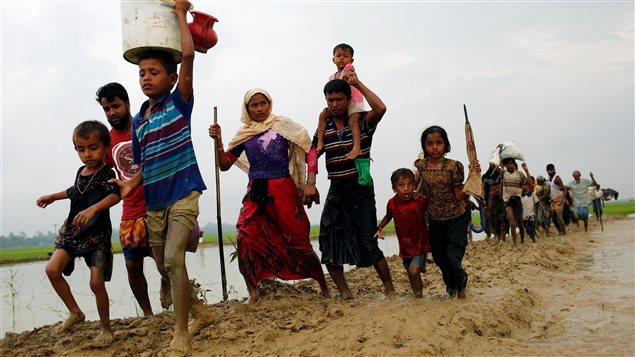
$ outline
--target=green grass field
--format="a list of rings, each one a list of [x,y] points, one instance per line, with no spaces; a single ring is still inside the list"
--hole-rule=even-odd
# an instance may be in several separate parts
[[[603,211],[603,215],[617,215],[626,216],[635,213],[635,199],[630,201],[616,202],[606,202]],[[478,212],[472,211],[472,222],[476,225],[480,224],[480,216]],[[592,214],[592,209],[590,206],[590,211]]]
[[[0,250],[0,265],[11,264],[48,259],[48,253],[54,250],[53,246],[48,247],[32,247],[10,248]],[[620,215],[624,216],[635,213],[635,200],[630,201],[606,202],[604,209],[604,215]],[[203,236],[203,243],[208,244],[218,244],[218,233],[210,233]],[[236,242],[236,232],[224,233],[224,243]],[[311,239],[317,239],[319,234],[319,226],[312,226],[310,232]],[[394,234],[394,226],[392,221],[385,227],[384,232],[388,234]],[[472,217],[472,222],[476,225],[480,225],[480,218],[478,213],[473,212]],[[122,251],[119,242],[113,242],[113,251],[117,253]]]
[[[603,214],[614,215],[624,215],[624,216],[635,213],[635,200],[629,200],[631,201],[613,202],[606,202],[603,210]]]

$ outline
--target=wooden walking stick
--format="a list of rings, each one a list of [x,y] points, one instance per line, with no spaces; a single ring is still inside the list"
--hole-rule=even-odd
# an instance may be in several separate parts
[[[221,276],[223,300],[227,301],[228,297],[227,288],[227,282],[226,277],[224,256],[223,237],[222,231],[221,210],[220,187],[220,174],[218,150],[216,144],[217,138],[214,141],[215,148],[214,149],[215,156],[215,173],[216,191],[217,213],[217,221],[218,239],[220,260],[221,270]],[[214,124],[218,123],[217,122],[217,108],[218,107],[214,106]]]

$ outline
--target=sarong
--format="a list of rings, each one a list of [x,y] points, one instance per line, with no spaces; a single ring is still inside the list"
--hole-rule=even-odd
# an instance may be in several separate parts
[[[309,238],[310,224],[293,180],[290,176],[285,178],[269,179],[267,185],[267,193],[270,197],[265,204],[261,214],[258,213],[258,204],[249,198],[252,181],[250,181],[237,224],[238,233],[237,237],[239,269],[243,276],[255,286],[263,279],[278,278],[285,280],[312,278],[321,283],[325,281],[319,259],[313,249]]]

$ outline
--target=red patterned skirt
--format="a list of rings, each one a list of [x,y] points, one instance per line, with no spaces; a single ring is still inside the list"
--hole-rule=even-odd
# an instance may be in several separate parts
[[[308,278],[312,278],[321,283],[325,283],[325,279],[319,259],[313,249],[309,238],[310,224],[292,177],[276,179],[269,179],[267,183],[267,199],[261,212],[258,212],[258,204],[249,198],[253,180],[249,182],[247,195],[245,196],[237,224],[238,234],[238,257],[240,273],[255,286],[263,279],[278,278],[285,280],[294,280]]]

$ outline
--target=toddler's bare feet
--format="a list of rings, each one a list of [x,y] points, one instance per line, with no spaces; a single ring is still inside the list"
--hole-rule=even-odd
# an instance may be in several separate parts
[[[82,311],[75,313],[71,312],[67,318],[60,326],[56,327],[55,332],[60,333],[64,332],[74,325],[85,321],[85,315]]]
[[[353,149],[348,153],[347,158],[350,159],[354,159],[362,154],[361,149],[358,147],[353,147]]]
[[[324,143],[320,141],[318,141],[318,143],[316,147],[316,151],[318,155],[321,153],[324,147]]]

